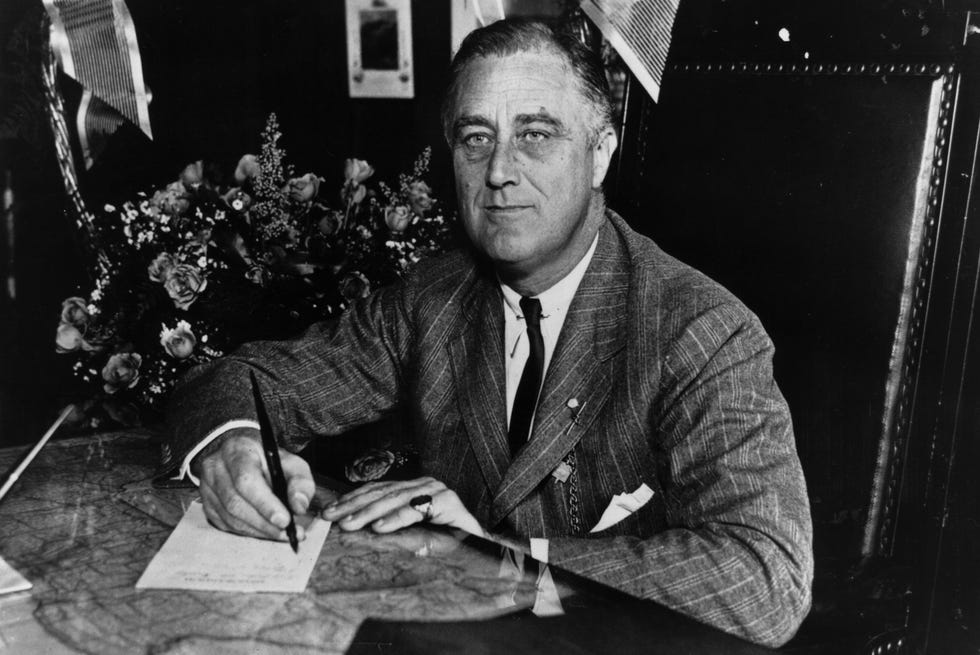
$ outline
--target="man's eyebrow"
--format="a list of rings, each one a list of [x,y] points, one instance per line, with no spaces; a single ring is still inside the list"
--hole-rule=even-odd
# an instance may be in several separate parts
[[[477,115],[462,115],[453,122],[453,134],[457,136],[462,129],[469,127],[484,127],[492,130],[494,127],[493,123],[486,117]]]
[[[562,121],[553,115],[546,112],[535,112],[537,113],[520,114],[516,115],[514,120],[515,124],[523,126],[534,123],[542,123],[550,126],[559,131],[566,131],[566,126]]]

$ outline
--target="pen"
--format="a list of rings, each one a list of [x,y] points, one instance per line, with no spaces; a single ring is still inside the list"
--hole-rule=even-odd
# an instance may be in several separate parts
[[[289,522],[286,528],[286,532],[290,545],[294,552],[298,553],[298,541],[294,516],[289,504],[288,497],[287,485],[278,450],[278,444],[270,421],[264,406],[254,372],[250,370],[250,377],[265,458],[268,467],[273,491],[286,508],[289,515]]]

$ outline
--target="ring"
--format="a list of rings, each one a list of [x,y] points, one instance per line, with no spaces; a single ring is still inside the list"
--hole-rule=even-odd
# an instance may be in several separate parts
[[[432,497],[426,494],[413,497],[409,502],[409,506],[422,514],[424,522],[429,522],[433,518],[432,509]]]

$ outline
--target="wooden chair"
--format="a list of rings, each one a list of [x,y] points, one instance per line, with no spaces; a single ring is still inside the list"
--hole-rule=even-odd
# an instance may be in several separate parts
[[[789,652],[915,653],[942,640],[934,632],[963,607],[936,574],[937,562],[952,562],[942,542],[950,502],[947,486],[956,439],[967,440],[960,397],[977,349],[972,324],[979,228],[970,206],[980,110],[976,44],[968,42],[970,13],[948,9],[927,14],[934,36],[921,42],[909,37],[903,52],[868,36],[916,33],[895,7],[864,16],[838,5],[756,2],[734,8],[696,1],[681,6],[659,104],[653,105],[631,80],[628,90],[618,171],[607,189],[611,205],[666,250],[726,285],[759,315],[776,344],[775,375],[791,409],[813,510],[817,567],[813,610]],[[781,23],[803,43],[787,47],[777,39]],[[960,489],[978,489],[961,472]],[[977,566],[963,566],[959,567],[977,579]],[[841,27],[847,21],[863,22],[861,28]],[[977,508],[961,494],[961,506]]]

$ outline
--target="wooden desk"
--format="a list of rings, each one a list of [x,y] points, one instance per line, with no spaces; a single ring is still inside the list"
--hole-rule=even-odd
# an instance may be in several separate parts
[[[369,652],[404,652],[391,645],[403,640],[424,652],[471,650],[494,652],[518,642],[517,652],[549,652],[557,645],[550,633],[557,632],[579,643],[570,652],[600,652],[616,642],[618,652],[645,651],[659,643],[658,652],[754,653],[764,651],[659,607],[552,569],[567,616],[537,620],[528,610],[535,597],[535,577],[503,564],[500,546],[421,526],[388,536],[332,530],[304,594],[242,594],[134,589],[135,582],[174,526],[196,490],[154,490],[149,483],[158,448],[143,434],[116,434],[51,442],[0,505],[0,554],[34,584],[32,591],[0,597],[0,655],[19,653],[340,653],[351,647]],[[384,623],[370,622],[354,637],[365,618],[426,622],[504,617],[475,624]],[[0,473],[11,468],[24,448],[0,450]]]

